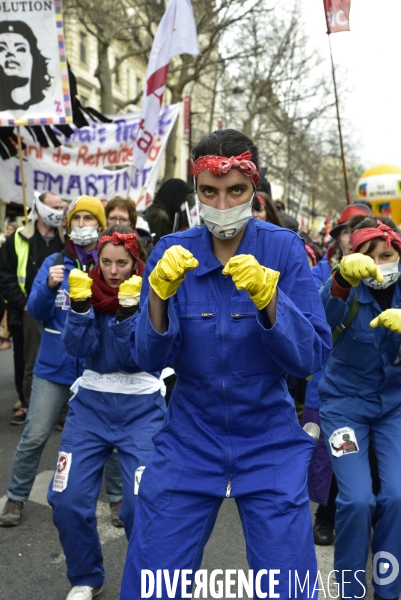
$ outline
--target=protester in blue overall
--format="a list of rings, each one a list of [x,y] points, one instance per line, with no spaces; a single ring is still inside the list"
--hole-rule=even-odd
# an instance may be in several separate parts
[[[318,504],[315,516],[315,522],[313,530],[315,545],[332,545],[334,538],[335,501],[337,493],[337,485],[332,471],[330,458],[326,448],[322,430],[317,446],[310,463],[308,473],[308,486],[310,499]],[[337,225],[330,231],[330,235],[333,239],[333,244],[327,251],[324,259],[312,268],[312,274],[318,288],[325,284],[331,274],[332,269],[337,266],[342,257],[351,253],[351,245],[350,240],[354,221],[372,214],[371,210],[364,204],[354,204],[345,207],[341,213]],[[312,380],[307,382],[305,397],[303,419],[303,423],[314,422],[320,426],[320,419],[319,415],[320,401],[318,386],[323,370],[313,375]]]
[[[342,570],[348,570],[347,584],[342,592],[343,597],[364,598],[366,585],[365,572],[371,534],[372,517],[377,503],[379,507],[379,516],[372,539],[374,599],[397,599],[401,592],[401,579],[398,569],[401,558],[401,478],[399,472],[401,461],[401,285],[399,277],[399,261],[401,253],[401,238],[394,224],[389,220],[390,227],[375,218],[367,218],[357,225],[351,236],[352,254],[344,257],[332,280],[327,282],[321,294],[329,324],[334,329],[339,326],[343,330],[330,355],[319,385],[321,400],[321,422],[339,490],[336,502],[336,533],[334,566],[340,579]],[[380,490],[376,497],[372,490],[372,479],[369,461],[369,442],[373,447],[377,458],[380,481]],[[351,321],[346,322],[357,295],[358,311]]]
[[[101,235],[98,243],[99,265],[91,270],[90,277],[78,270],[71,271],[69,278],[71,306],[67,318],[63,338],[68,352],[79,359],[85,357],[85,370],[73,387],[75,394],[70,401],[68,418],[62,434],[57,468],[49,489],[48,500],[53,508],[53,517],[66,558],[68,579],[73,587],[67,597],[68,600],[90,600],[100,593],[104,578],[103,558],[97,529],[96,506],[101,487],[103,468],[113,449],[117,447],[123,480],[123,501],[120,513],[128,539],[132,529],[138,484],[153,448],[151,437],[161,426],[165,413],[165,402],[160,390],[162,386],[160,377],[143,372],[136,364],[130,353],[128,342],[138,304],[145,256],[132,229],[118,225],[106,229]]]
[[[141,570],[167,569],[172,583],[175,569],[191,569],[190,582],[201,563],[203,551],[224,498],[236,498],[246,540],[248,562],[255,575],[255,598],[269,590],[269,578],[261,569],[280,569],[274,591],[285,597],[288,593],[288,569],[296,569],[304,581],[307,570],[313,580],[316,564],[306,480],[307,467],[316,442],[298,424],[294,404],[286,385],[286,373],[304,378],[322,367],[330,346],[330,335],[301,240],[296,234],[271,224],[252,219],[252,197],[258,185],[258,150],[250,139],[235,130],[219,130],[201,140],[194,150],[194,167],[200,212],[205,225],[163,237],[151,255],[145,272],[139,319],[135,322],[131,347],[138,365],[151,371],[172,364],[178,376],[162,430],[154,436],[155,450],[141,480],[133,533],[130,540],[120,599],[138,600],[146,590],[151,598],[183,597],[184,577],[179,578],[177,590],[169,595],[163,583],[161,592],[141,589]],[[298,590],[298,598],[307,598],[307,592]]]
[[[32,317],[42,322],[41,341],[37,358],[34,366],[31,399],[26,424],[15,454],[7,494],[8,499],[0,517],[0,525],[4,527],[17,526],[20,522],[24,503],[28,500],[35,478],[44,447],[57,421],[61,410],[68,400],[72,383],[82,374],[83,360],[77,360],[67,353],[61,338],[69,305],[68,275],[72,269],[78,267],[83,270],[90,270],[97,259],[96,243],[99,233],[106,225],[105,213],[101,202],[95,198],[83,196],[75,200],[68,216],[68,229],[71,238],[62,252],[51,255],[44,261],[34,281],[28,303],[28,310]]]

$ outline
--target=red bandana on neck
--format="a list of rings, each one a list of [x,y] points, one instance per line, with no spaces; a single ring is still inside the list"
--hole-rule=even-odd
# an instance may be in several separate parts
[[[259,172],[255,164],[250,160],[252,157],[251,152],[247,151],[240,155],[231,157],[229,158],[221,156],[208,155],[198,158],[193,164],[193,174],[196,179],[201,171],[208,170],[214,175],[222,175],[228,172],[232,168],[237,168],[250,178],[256,190],[260,182]]]

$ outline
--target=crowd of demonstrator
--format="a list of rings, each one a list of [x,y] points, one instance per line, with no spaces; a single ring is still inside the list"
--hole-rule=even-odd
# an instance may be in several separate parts
[[[22,226],[10,222],[0,253],[1,328],[0,350],[12,346],[17,400],[12,425],[25,425],[15,454],[0,527],[19,525],[46,442],[57,423],[62,430],[59,453],[48,496],[66,560],[71,589],[66,600],[90,600],[101,592],[105,574],[96,523],[96,505],[104,474],[113,525],[124,526],[129,543],[120,599],[135,600],[141,596],[141,570],[167,569],[173,582],[175,569],[197,570],[223,498],[234,497],[241,517],[250,569],[296,568],[300,578],[317,572],[314,544],[335,544],[335,570],[359,572],[347,587],[349,598],[363,597],[367,583],[364,577],[370,542],[373,554],[390,553],[401,563],[401,478],[396,476],[401,459],[401,284],[400,275],[401,235],[392,220],[374,216],[367,202],[345,207],[331,232],[323,241],[316,230],[300,233],[298,221],[286,213],[282,202],[274,202],[259,181],[258,149],[248,137],[234,130],[220,130],[202,139],[193,150],[195,190],[177,178],[164,182],[147,212],[138,216],[134,201],[117,197],[104,204],[97,198],[81,195],[66,208],[62,199],[50,193],[35,196],[29,222]],[[397,573],[384,584],[373,583],[375,600],[400,598],[401,578]],[[317,440],[302,427],[309,422],[322,427]],[[311,520],[309,498],[319,503],[313,528]],[[275,591],[285,598],[289,583],[281,580]],[[268,582],[261,581],[261,592],[268,592]],[[170,597],[164,588],[157,597]]]

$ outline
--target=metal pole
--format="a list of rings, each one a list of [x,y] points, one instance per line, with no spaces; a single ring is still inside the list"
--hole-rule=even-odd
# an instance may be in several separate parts
[[[19,156],[20,170],[22,189],[23,205],[24,209],[25,223],[29,222],[28,221],[28,212],[26,196],[25,178],[23,160],[22,148],[22,144],[20,132],[20,128],[18,126],[17,129],[18,153]]]
[[[334,88],[336,109],[338,126],[341,155],[343,171],[345,191],[346,201],[347,205],[351,204],[350,203],[350,199],[346,167],[344,152],[342,136],[339,107],[337,89],[336,83],[334,62],[333,60],[331,43],[330,38],[330,34],[328,34],[331,61],[333,82]]]

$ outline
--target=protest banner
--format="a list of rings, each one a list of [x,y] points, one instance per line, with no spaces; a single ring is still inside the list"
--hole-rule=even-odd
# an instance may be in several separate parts
[[[0,4],[0,126],[10,126],[60,124],[72,123],[72,116],[63,28],[61,0],[33,0],[21,1],[3,0]]]
[[[163,153],[171,130],[179,113],[181,103],[161,108],[156,132],[142,172],[136,172],[134,178],[130,182],[130,167],[132,162],[134,142],[139,124],[139,113],[115,115],[111,124],[95,123],[79,129],[73,125],[74,134],[66,139],[60,132],[53,130],[63,143],[59,148],[42,148],[27,132],[22,139],[27,146],[23,152],[26,188],[29,205],[35,190],[39,192],[49,191],[58,195],[63,199],[72,200],[82,194],[93,196],[103,199],[110,199],[118,195],[125,197],[130,196],[137,204],[138,210],[143,210],[151,203],[161,165]],[[17,157],[12,157],[7,160],[0,161],[0,199],[22,203],[22,188],[19,162]]]

